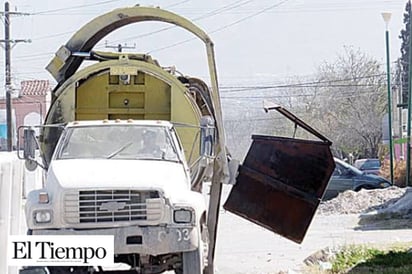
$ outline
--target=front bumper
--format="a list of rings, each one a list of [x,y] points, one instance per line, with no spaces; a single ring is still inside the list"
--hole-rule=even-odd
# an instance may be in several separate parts
[[[150,255],[156,255],[181,252],[195,250],[198,246],[199,240],[198,229],[195,227],[179,227],[175,226],[171,227],[165,226],[148,226],[144,227],[134,226],[130,226],[126,227],[101,229],[86,229],[80,230],[70,229],[48,230],[44,229],[32,231],[32,235],[114,235],[114,254],[129,254],[134,253]]]

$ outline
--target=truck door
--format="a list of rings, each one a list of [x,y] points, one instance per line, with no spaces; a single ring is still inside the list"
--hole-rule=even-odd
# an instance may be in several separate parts
[[[229,196],[224,205],[225,209],[249,220],[289,239],[296,242],[301,243],[321,200],[335,166],[334,160],[330,151],[331,142],[323,136],[287,110],[279,106],[275,106],[266,110],[272,109],[276,110],[295,123],[295,127],[300,126],[320,140],[306,140],[271,136],[253,135],[253,140],[246,157],[239,169],[238,176]]]

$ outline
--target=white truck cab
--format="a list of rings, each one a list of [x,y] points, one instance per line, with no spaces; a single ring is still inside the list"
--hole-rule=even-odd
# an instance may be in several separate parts
[[[186,259],[203,261],[199,264],[203,269],[207,250],[207,233],[202,233],[206,220],[206,204],[202,194],[191,190],[190,173],[181,144],[172,124],[165,121],[104,120],[71,122],[65,126],[58,142],[47,172],[44,188],[30,192],[26,205],[27,225],[33,235],[114,235],[114,246],[115,258],[123,262],[133,259],[141,260],[140,267],[154,269],[152,273],[159,273],[159,269],[184,269]],[[194,270],[187,269],[185,273],[199,273]],[[142,260],[146,256],[151,260]],[[151,149],[147,142],[154,146]]]

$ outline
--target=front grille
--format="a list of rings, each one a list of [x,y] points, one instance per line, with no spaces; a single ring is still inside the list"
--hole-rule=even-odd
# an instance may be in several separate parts
[[[138,221],[151,221],[160,219],[162,215],[162,201],[157,191],[122,190],[84,190],[74,193],[66,193],[64,208],[66,221],[70,223],[90,223],[113,222]]]

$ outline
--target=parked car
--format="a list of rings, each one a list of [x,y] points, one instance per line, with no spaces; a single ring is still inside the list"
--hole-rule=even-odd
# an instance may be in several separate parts
[[[381,166],[381,163],[379,159],[372,158],[370,159],[359,159],[355,161],[353,165],[357,168],[365,173],[367,173],[379,175],[380,170]]]
[[[327,200],[335,197],[341,192],[348,190],[358,191],[362,189],[374,189],[385,188],[391,186],[390,181],[380,176],[365,173],[353,166],[339,159],[334,158],[336,166],[334,171],[329,181],[327,188],[323,197],[323,200]]]

